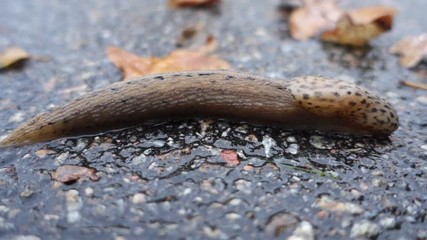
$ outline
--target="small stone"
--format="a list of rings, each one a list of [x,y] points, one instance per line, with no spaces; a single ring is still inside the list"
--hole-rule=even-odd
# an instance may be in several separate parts
[[[55,162],[59,165],[63,163],[69,156],[69,152],[65,152],[60,154],[55,158]]]
[[[297,227],[293,233],[288,239],[289,240],[314,240],[315,238],[314,229],[310,222],[306,221],[302,221]]]
[[[244,166],[243,165],[243,169],[248,172],[253,170],[254,168],[254,166],[249,164],[248,164]]]
[[[204,234],[208,237],[214,239],[227,239],[227,238],[224,232],[223,232],[219,229],[214,227],[206,226],[203,229]]]
[[[19,111],[21,112],[17,112],[9,118],[9,122],[13,122],[17,123],[18,122],[22,122],[24,120],[25,112]]]
[[[88,187],[83,191],[85,191],[85,195],[88,196],[92,196],[94,192],[93,188],[89,187]]]
[[[258,142],[258,137],[257,139],[256,135],[252,134],[250,134],[246,136],[245,139],[246,141],[251,142],[253,143]]]
[[[251,188],[252,184],[252,182],[244,179],[239,179],[234,182],[234,184],[238,190],[243,192],[247,194],[251,194],[252,190]]]
[[[227,219],[235,221],[236,220],[241,218],[241,215],[240,215],[236,213],[232,212],[225,215],[225,216]]]
[[[419,230],[417,233],[417,239],[427,239],[427,230]]]
[[[267,135],[266,135],[264,136],[263,137],[262,144],[263,144],[266,157],[271,157],[271,149],[277,145],[276,141],[274,139]]]
[[[321,208],[325,210],[329,210],[335,212],[347,212],[356,215],[362,214],[365,210],[360,206],[356,204],[352,203],[339,202],[332,199],[328,196],[327,195],[323,195],[320,199],[317,199],[314,205]]]
[[[3,205],[0,205],[0,212],[5,212],[6,213],[10,210],[7,206]]]
[[[82,200],[79,195],[79,191],[73,189],[66,192],[66,204],[68,213],[67,214],[67,219],[68,223],[75,223],[79,221],[81,217],[79,211],[82,208],[83,204]]]
[[[296,142],[296,141],[295,137],[291,136],[290,136],[288,137],[287,137],[286,141],[290,143],[292,143]]]
[[[361,220],[363,221],[354,224],[351,230],[350,235],[353,238],[372,238],[376,237],[379,233],[380,229],[378,225],[368,220]]]
[[[335,142],[330,141],[327,139],[321,136],[311,136],[309,141],[312,146],[318,149],[322,149],[323,150],[328,149],[332,149],[335,144],[333,143]]]
[[[423,145],[421,145],[421,149],[426,150],[427,150],[427,144]]]
[[[60,216],[52,214],[46,214],[45,216],[44,214],[44,219],[47,221],[58,221],[60,218]]]
[[[385,228],[389,229],[393,229],[397,225],[396,218],[392,217],[386,217],[388,218],[384,218],[379,221],[379,224]]]
[[[289,153],[294,155],[298,153],[299,146],[296,144],[290,144],[286,149],[285,151]]]
[[[424,96],[420,96],[416,98],[416,102],[417,101],[422,104],[427,105],[427,95],[422,95]]]
[[[2,232],[1,230],[6,230],[14,228],[14,224],[6,221],[3,217],[0,216],[0,228],[0,232]]]
[[[34,153],[38,156],[37,157],[41,158],[45,158],[46,156],[50,154],[54,154],[55,152],[56,151],[45,149],[41,149],[39,150],[38,150]]]
[[[224,161],[230,165],[235,166],[239,165],[240,163],[240,161],[237,152],[234,150],[223,150],[221,153],[221,157]]]
[[[138,204],[145,203],[146,201],[146,195],[142,193],[137,193],[133,195],[132,198],[132,203],[134,204]]]
[[[132,165],[140,165],[144,163],[145,162],[147,157],[143,154],[140,155],[135,157],[134,157],[131,162]]]
[[[28,185],[26,185],[23,192],[21,192],[20,196],[24,198],[27,198],[32,196],[34,192]]]
[[[265,228],[266,233],[271,236],[278,237],[288,230],[292,228],[297,224],[298,224],[298,219],[294,216],[292,214],[279,212],[270,217],[270,219]]]
[[[18,235],[20,236],[16,236],[12,238],[10,239],[12,240],[41,240],[41,238],[37,236],[33,235]]]

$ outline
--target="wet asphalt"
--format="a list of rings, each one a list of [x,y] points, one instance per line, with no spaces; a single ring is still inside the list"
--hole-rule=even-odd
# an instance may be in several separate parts
[[[0,135],[4,135],[21,123],[35,115],[90,91],[121,80],[121,72],[111,64],[106,54],[107,47],[114,45],[144,56],[163,56],[174,50],[182,29],[195,24],[204,24],[206,31],[218,38],[219,46],[216,54],[230,62],[235,69],[282,79],[305,75],[320,75],[352,81],[376,92],[388,99],[398,111],[401,124],[399,129],[388,138],[340,136],[311,132],[299,132],[267,126],[258,126],[236,122],[191,120],[144,126],[87,137],[60,140],[12,149],[0,149],[0,239],[266,239],[271,238],[314,239],[427,239],[427,92],[400,85],[402,79],[426,83],[427,67],[424,63],[413,69],[405,69],[399,66],[397,57],[388,53],[388,47],[404,36],[423,33],[427,27],[427,1],[342,1],[342,7],[351,8],[379,3],[392,5],[399,9],[393,29],[372,42],[368,48],[356,49],[322,43],[315,39],[301,42],[290,39],[285,13],[279,10],[280,1],[224,0],[220,6],[209,9],[169,10],[165,1],[112,1],[108,0],[69,2],[54,0],[27,1],[3,0],[0,4],[0,49],[15,45],[27,49],[35,58],[0,72]],[[53,172],[62,165],[74,165],[94,168],[101,178],[97,181],[86,180],[64,185],[52,179]],[[221,156],[222,150],[235,150],[241,162],[237,165],[225,162]]]

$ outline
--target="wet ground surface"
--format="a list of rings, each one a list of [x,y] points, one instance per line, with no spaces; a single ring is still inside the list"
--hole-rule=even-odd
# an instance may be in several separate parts
[[[381,239],[427,239],[427,92],[400,86],[402,80],[426,82],[427,64],[409,70],[400,68],[397,57],[388,53],[388,48],[403,36],[422,33],[427,28],[426,1],[375,1],[392,5],[400,10],[392,31],[373,41],[370,48],[351,49],[315,41],[297,42],[290,38],[286,22],[278,10],[279,1],[226,1],[219,7],[208,10],[167,10],[165,1],[90,1],[68,2],[51,0],[35,1],[4,0],[0,4],[0,49],[15,45],[25,48],[33,55],[48,57],[48,61],[30,60],[14,69],[0,72],[0,135],[5,135],[20,123],[39,113],[85,93],[121,79],[121,74],[106,57],[106,47],[115,45],[145,56],[162,56],[172,51],[181,32],[187,26],[202,22],[208,31],[217,37],[220,45],[217,54],[231,63],[235,69],[286,79],[302,75],[322,75],[356,82],[388,98],[398,110],[401,121],[400,129],[387,139],[363,138],[319,134],[315,132],[301,133],[270,127],[223,121],[180,121],[154,126],[143,126],[93,137],[84,137],[72,140],[61,140],[14,149],[0,149],[0,235],[3,240],[27,236],[31,239],[100,239],[171,238],[258,239],[293,236],[308,239],[376,238]],[[85,180],[66,185],[53,180],[51,176],[58,166],[75,165],[95,168],[101,178],[97,181]],[[240,165],[226,163],[221,156],[222,150],[236,150],[240,157]],[[370,6],[373,1],[343,1],[343,7]]]

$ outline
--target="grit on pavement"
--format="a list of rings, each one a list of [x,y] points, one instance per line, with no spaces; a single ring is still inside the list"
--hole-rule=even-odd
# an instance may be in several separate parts
[[[106,49],[110,46],[117,46],[142,56],[164,56],[174,50],[182,30],[195,24],[203,24],[206,30],[217,38],[219,46],[215,54],[230,62],[234,69],[282,79],[306,75],[321,75],[355,82],[387,98],[397,109],[400,119],[400,128],[388,138],[340,136],[311,132],[299,132],[273,127],[226,121],[192,120],[140,126],[124,130],[73,139],[64,139],[17,148],[0,149],[0,239],[13,239],[266,239],[270,238],[313,239],[373,238],[382,239],[427,239],[427,92],[400,85],[402,80],[426,83],[427,67],[424,63],[413,69],[401,68],[397,57],[388,52],[389,47],[404,36],[420,34],[427,29],[426,1],[377,0],[373,1],[342,1],[341,5],[348,9],[376,4],[389,4],[399,9],[393,29],[373,41],[369,47],[356,49],[323,43],[316,39],[299,42],[292,39],[279,0],[224,0],[217,8],[168,10],[166,1],[137,0],[117,1],[2,0],[0,4],[0,50],[12,46],[20,46],[36,57],[0,73],[0,136],[5,135],[21,123],[35,115],[90,91],[121,80],[123,75],[108,59]],[[75,165],[96,169],[99,181],[83,180],[68,185],[51,179],[58,166]],[[240,164],[227,163],[220,155],[223,150],[234,150],[239,156]]]

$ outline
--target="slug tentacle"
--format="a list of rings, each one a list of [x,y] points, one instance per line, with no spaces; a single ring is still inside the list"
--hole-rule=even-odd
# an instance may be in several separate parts
[[[296,129],[330,131],[366,135],[389,135],[398,128],[398,118],[396,112],[386,100],[379,97],[364,88],[346,82],[320,77],[302,77],[286,81],[261,77],[246,73],[218,70],[220,71],[194,71],[149,75],[138,79],[115,83],[103,89],[89,93],[65,105],[53,109],[47,113],[40,114],[17,128],[0,143],[0,147],[23,145],[66,137],[93,134],[108,130],[133,126],[147,121],[181,119],[204,117],[220,118],[276,125]]]

